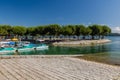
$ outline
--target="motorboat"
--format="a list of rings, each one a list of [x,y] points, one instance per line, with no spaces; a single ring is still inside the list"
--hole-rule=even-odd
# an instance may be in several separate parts
[[[30,42],[26,41],[22,42],[16,42],[18,43],[14,42],[0,42],[0,54],[4,53],[8,53],[19,52],[25,52],[35,50],[43,50],[48,49],[48,46],[47,45],[42,43],[40,44],[31,44]]]
[[[36,50],[43,50],[48,49],[48,46],[45,44],[41,44],[33,48]]]
[[[11,53],[15,52],[15,49],[11,47],[1,47],[0,50],[0,54]]]

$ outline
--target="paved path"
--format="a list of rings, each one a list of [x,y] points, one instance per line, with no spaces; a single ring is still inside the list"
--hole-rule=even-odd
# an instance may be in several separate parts
[[[9,57],[1,57],[0,62],[0,80],[120,80],[120,67],[103,64],[87,61],[81,59],[73,58],[69,56],[35,56],[13,56]]]

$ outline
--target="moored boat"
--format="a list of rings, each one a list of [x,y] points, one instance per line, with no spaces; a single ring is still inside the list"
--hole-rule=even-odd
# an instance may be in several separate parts
[[[11,53],[15,52],[15,49],[10,47],[1,47],[0,50],[0,54]]]
[[[48,46],[45,44],[41,44],[33,48],[36,50],[43,50],[48,49]]]
[[[22,42],[1,42],[1,43],[0,47],[1,45],[0,50],[0,54],[11,53],[21,52],[25,52],[35,50],[43,50],[48,49],[48,46],[45,44],[31,44],[30,42],[26,41]]]
[[[20,47],[14,48],[16,52],[24,52],[33,50],[35,49],[31,46],[24,46]]]

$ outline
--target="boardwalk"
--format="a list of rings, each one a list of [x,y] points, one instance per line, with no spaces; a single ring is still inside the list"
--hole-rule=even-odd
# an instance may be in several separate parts
[[[75,58],[73,58],[69,56],[13,56],[9,57],[0,57],[0,80],[120,80],[120,67],[103,64],[87,61]]]

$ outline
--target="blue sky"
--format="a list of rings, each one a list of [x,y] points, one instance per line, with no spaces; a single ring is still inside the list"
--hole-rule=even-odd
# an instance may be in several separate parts
[[[87,25],[92,24],[105,24],[110,26],[113,30],[113,31],[117,31],[120,32],[120,0],[0,0],[0,24],[20,25],[27,26],[33,26],[51,24],[83,24]]]

